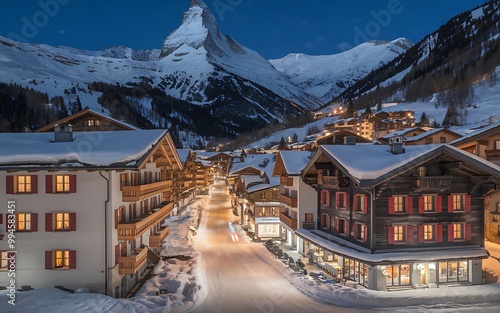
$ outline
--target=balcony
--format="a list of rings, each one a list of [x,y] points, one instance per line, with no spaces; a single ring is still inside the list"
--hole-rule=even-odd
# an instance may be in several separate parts
[[[149,246],[155,248],[160,248],[163,241],[168,235],[169,231],[169,226],[162,228],[160,232],[158,233],[153,234],[155,235],[150,236],[149,241]]]
[[[279,218],[280,216],[280,221],[284,224],[293,229],[296,229],[297,227],[297,220],[295,219],[293,219],[286,214],[282,212],[280,212]]]
[[[167,192],[171,190],[172,180],[166,180],[168,181],[163,181],[147,184],[132,186],[122,186],[122,202],[133,202],[142,200],[160,193]]]
[[[144,249],[136,251],[133,255],[124,257],[119,257],[119,274],[134,274],[139,271],[140,268],[146,263],[147,259],[147,253],[148,249],[144,248]]]
[[[415,190],[419,192],[422,191],[444,191],[450,189],[452,177],[450,176],[428,176],[426,177],[420,177],[413,180],[413,186]]]
[[[142,216],[135,220],[129,222],[123,223],[118,224],[117,230],[118,236],[118,240],[134,240],[136,239],[147,231],[152,227],[159,223],[169,215],[175,204],[171,202],[167,204],[155,211],[153,210],[150,214]]]
[[[314,222],[303,222],[302,227],[303,229],[310,230],[314,230],[316,226],[316,223]]]
[[[287,195],[279,193],[279,202],[280,202],[288,206],[293,208],[297,208],[297,198],[293,198]]]
[[[327,176],[323,176],[322,174],[318,174],[318,184],[322,185],[325,187],[336,189],[343,188],[348,188],[349,186],[349,178],[347,177]]]
[[[486,158],[488,161],[500,160],[500,150],[485,150]]]

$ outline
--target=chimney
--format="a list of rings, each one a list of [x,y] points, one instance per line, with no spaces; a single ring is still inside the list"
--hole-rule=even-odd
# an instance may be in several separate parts
[[[344,139],[344,145],[356,145],[356,138],[353,136],[345,136]]]
[[[404,136],[396,136],[392,138],[390,138],[389,146],[390,144],[390,150],[392,154],[401,154],[405,153],[404,145],[403,144]]]
[[[70,124],[63,124],[61,125],[55,125],[54,128],[54,142],[71,142],[74,140],[73,133],[72,125]]]

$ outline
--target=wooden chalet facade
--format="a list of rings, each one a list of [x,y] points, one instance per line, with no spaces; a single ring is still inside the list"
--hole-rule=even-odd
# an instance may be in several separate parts
[[[94,132],[67,134],[65,141],[58,141],[56,134],[40,133],[0,134],[0,144],[10,147],[0,151],[0,200],[5,203],[12,200],[17,206],[15,217],[17,222],[16,237],[22,244],[17,247],[18,253],[24,256],[17,261],[18,284],[40,288],[60,285],[70,289],[89,288],[91,292],[100,292],[117,297],[125,296],[145,274],[148,267],[159,260],[157,253],[169,232],[168,227],[162,227],[162,221],[173,212],[176,196],[175,177],[183,168],[173,142],[167,130],[139,130],[131,132]],[[4,267],[0,271],[0,285],[8,285],[9,278]],[[1,256],[8,250],[7,241],[0,242]],[[6,223],[0,223],[0,233],[6,233]],[[0,213],[7,220],[7,206]]]
[[[488,161],[500,166],[500,123],[496,123],[485,127],[477,129],[471,133],[450,143],[452,145]],[[492,242],[500,244],[500,186],[497,186],[497,190],[492,190],[485,198],[484,212],[485,226],[485,237]]]
[[[37,132],[53,132],[56,125],[66,125],[71,124],[74,132],[87,131],[109,131],[132,130],[139,130],[139,128],[127,123],[110,117],[87,108],[72,115],[49,124],[34,131]]]
[[[404,153],[395,146],[392,154],[384,145],[361,145],[357,146],[321,146],[302,173],[303,180],[317,189],[318,212],[317,231],[299,230],[295,231],[303,242],[303,253],[320,257],[339,270],[339,276],[375,290],[394,290],[410,288],[435,288],[441,285],[482,284],[482,259],[487,258],[488,254],[484,247],[484,233],[483,196],[495,188],[500,179],[500,167],[473,157],[458,149],[447,145],[432,145],[405,147]]]
[[[449,143],[461,137],[461,135],[448,129],[441,128],[437,129],[429,130],[425,132],[415,136],[405,138],[404,143],[408,146],[414,145],[435,144],[440,144]]]

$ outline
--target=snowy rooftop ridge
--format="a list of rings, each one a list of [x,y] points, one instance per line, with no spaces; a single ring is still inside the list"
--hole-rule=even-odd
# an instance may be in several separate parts
[[[28,168],[33,167],[56,166],[75,167],[83,169],[87,167],[108,167],[112,166],[129,167],[134,167],[139,160],[147,154],[149,150],[168,134],[168,130],[139,130],[135,131],[73,132],[74,142],[54,142],[54,133],[50,132],[44,133],[0,133],[0,167],[5,168],[17,167]]]
[[[310,160],[311,152],[307,151],[286,151],[284,150],[279,152],[281,156],[287,174],[292,175],[300,175],[301,172]]]

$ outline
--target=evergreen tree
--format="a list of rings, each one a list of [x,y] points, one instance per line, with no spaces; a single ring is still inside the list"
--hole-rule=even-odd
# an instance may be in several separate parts
[[[345,115],[346,118],[349,118],[354,117],[354,105],[352,99],[349,100],[349,101]]]
[[[292,142],[294,142],[294,143],[298,141],[298,136],[295,132],[292,137]]]
[[[421,126],[429,126],[429,119],[426,114],[427,113],[423,112],[420,118],[420,122]]]
[[[448,128],[451,126],[456,126],[460,125],[459,119],[460,115],[457,108],[457,105],[451,102],[447,110],[442,124],[444,128]]]
[[[277,149],[280,150],[289,150],[289,148],[284,138],[282,136],[281,139]]]

